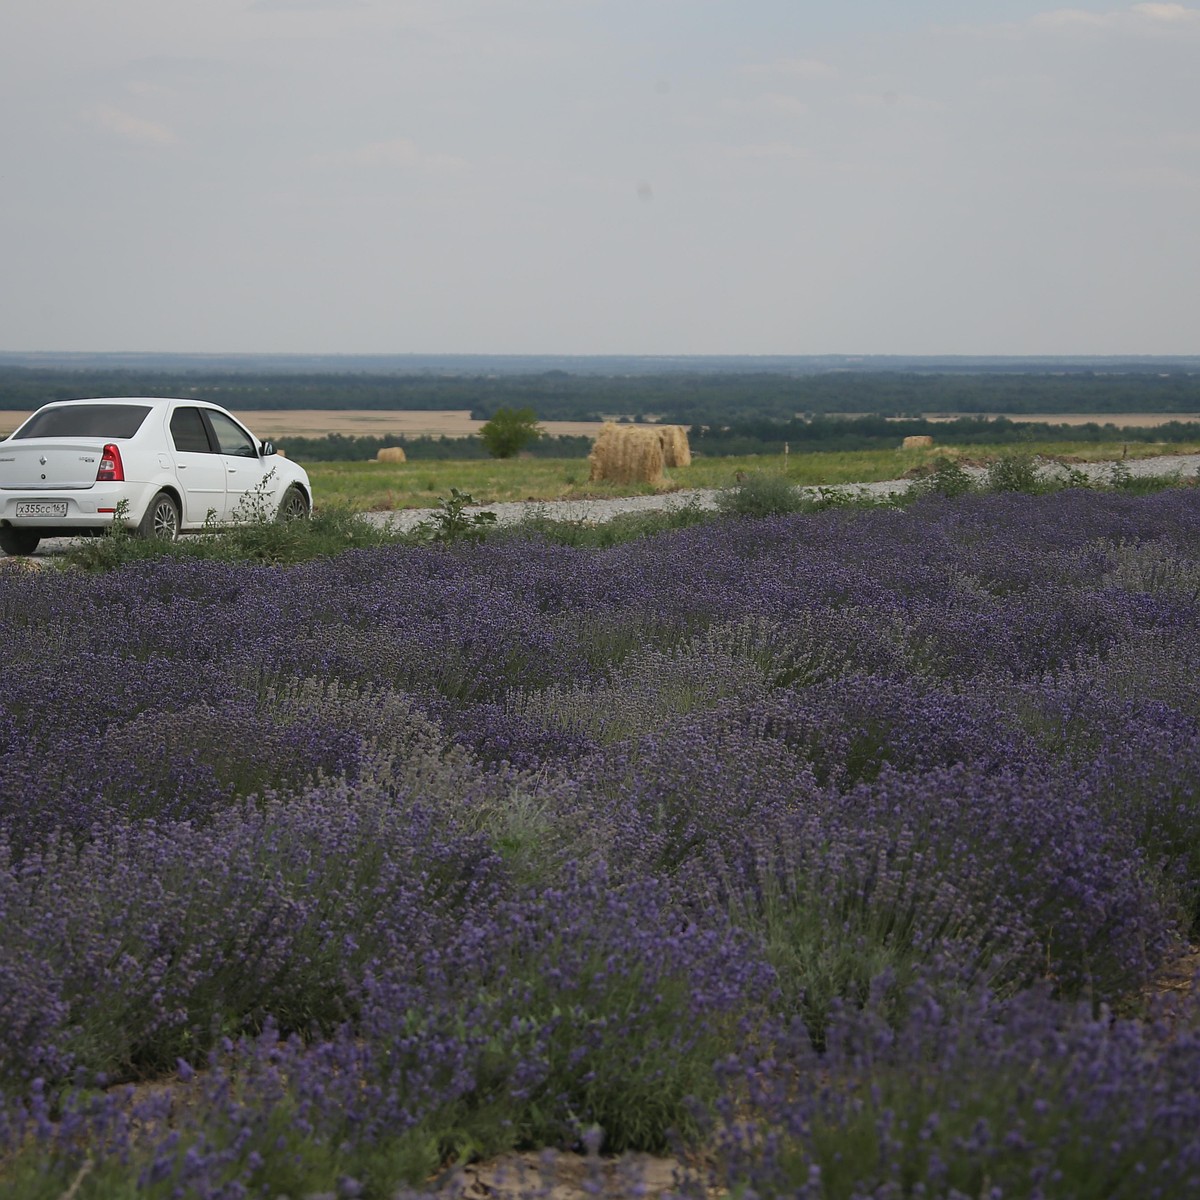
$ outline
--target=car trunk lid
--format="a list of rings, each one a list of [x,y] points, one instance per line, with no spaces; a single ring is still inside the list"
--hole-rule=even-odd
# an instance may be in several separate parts
[[[54,490],[91,488],[96,480],[105,444],[103,439],[36,439],[0,442],[0,490]]]

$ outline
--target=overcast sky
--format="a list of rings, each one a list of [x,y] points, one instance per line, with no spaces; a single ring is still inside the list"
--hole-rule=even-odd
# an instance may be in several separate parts
[[[0,22],[0,349],[253,352],[709,354],[1180,354],[1200,351],[1200,6],[1089,3],[1061,10],[1025,0],[189,0],[1,0]]]

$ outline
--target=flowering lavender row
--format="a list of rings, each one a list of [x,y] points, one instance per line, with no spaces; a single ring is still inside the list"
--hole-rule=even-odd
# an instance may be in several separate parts
[[[724,1088],[715,1125],[705,1132],[713,1169],[684,1173],[675,1195],[685,1200],[711,1196],[714,1185],[751,1196],[851,1200],[903,1195],[1048,1199],[1059,1196],[1160,1200],[1193,1195],[1200,1184],[1197,1077],[1200,1045],[1194,1025],[1166,1015],[1137,1021],[1053,1002],[1038,988],[1005,1003],[982,991],[943,1004],[925,982],[912,989],[909,1016],[899,1030],[874,1007],[838,1011],[825,1049],[816,1054],[803,1030],[775,1027],[767,1058],[760,1034],[709,1072]],[[344,1037],[308,1046],[268,1028],[260,1037],[227,1044],[200,1074],[183,1067],[169,1087],[71,1095],[55,1113],[43,1087],[35,1086],[23,1107],[0,1114],[44,1151],[39,1162],[28,1152],[10,1177],[21,1197],[60,1197],[68,1185],[84,1183],[72,1194],[229,1197],[274,1193],[281,1182],[295,1193],[344,1197],[425,1195],[425,1188],[396,1190],[397,1171],[428,1172],[427,1134],[411,1104],[424,1099],[463,1116],[469,1109],[502,1125],[531,1110],[525,1102],[540,1077],[536,1059],[517,1036],[502,1040],[532,1064],[506,1081],[483,1046],[449,1033],[437,1059],[413,1060],[413,1039],[397,1039],[393,1050],[377,1040]],[[628,1062],[617,1035],[593,1039],[606,1053],[579,1066],[602,1063],[628,1111],[644,1097],[621,1087]],[[538,1200],[560,1193],[535,1183],[515,1194]],[[595,1073],[584,1069],[576,1095],[596,1086]],[[580,1139],[595,1148],[602,1134],[593,1128]],[[633,1178],[625,1195],[643,1194]]]
[[[0,573],[0,1143],[40,1129],[46,1195],[61,1195],[82,1163],[75,1134],[115,1139],[103,1171],[90,1166],[78,1195],[137,1175],[147,1192],[240,1195],[239,1188],[377,1195],[471,1149],[571,1143],[598,1125],[609,1148],[662,1148],[673,1134],[698,1138],[720,1095],[730,1103],[729,1170],[764,1194],[873,1195],[923,1179],[932,1194],[981,1193],[955,1162],[982,1155],[1002,1195],[1031,1195],[1068,1162],[1070,1116],[1035,1122],[1017,1100],[987,1113],[987,1146],[946,1116],[984,1103],[987,1073],[1017,1079],[1057,1029],[1071,1049],[1046,1085],[1047,1105],[1067,1104],[1087,1071],[1125,1053],[1163,1067],[1165,1118],[1097,1172],[1161,1160],[1160,1194],[1196,1173],[1186,1129],[1200,1127],[1193,1042],[1157,1040],[1140,1024],[1089,1024],[1069,1002],[1131,1004],[1200,921],[1200,504],[1184,489],[1142,498],[1096,493],[990,495],[890,511],[723,522],[594,552],[517,539],[467,549],[385,547],[281,571],[207,563],[142,564],[105,576]],[[854,1089],[878,1070],[881,1088],[917,1087],[910,1066],[933,1053],[952,1045],[928,1109],[951,1133],[898,1130]],[[134,1118],[111,1085],[205,1066],[183,1089],[205,1097],[185,1112]],[[1118,1125],[1151,1129],[1148,1098],[1100,1090],[1079,1121],[1097,1139]],[[875,1165],[833,1174],[824,1139],[881,1139]],[[737,1148],[747,1086],[779,1150],[739,1156]],[[865,1062],[843,1048],[866,1028],[892,1039],[890,1056]],[[1015,1112],[1032,1148],[1011,1172],[1003,1125]],[[817,1062],[836,1099],[807,1100]]]
[[[772,1049],[787,1065],[766,1070],[752,1051],[720,1068],[731,1084],[720,1134],[720,1181],[764,1198],[863,1200],[894,1196],[1021,1198],[1104,1197],[1113,1200],[1168,1200],[1197,1194],[1200,1187],[1200,1038],[1193,1009],[1190,1023],[1164,1017],[1135,1021],[1053,1003],[1041,988],[1004,1003],[981,991],[946,1006],[926,983],[914,987],[908,1020],[897,1030],[872,1001],[865,1010],[838,1012],[825,1050],[818,1060],[802,1035],[783,1033]],[[695,1181],[684,1193],[697,1199],[708,1193]]]

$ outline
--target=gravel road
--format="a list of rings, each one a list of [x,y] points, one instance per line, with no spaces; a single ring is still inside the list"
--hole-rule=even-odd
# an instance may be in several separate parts
[[[715,509],[718,489],[692,489],[656,495],[624,498],[501,503],[482,505],[468,511],[490,511],[496,514],[498,524],[516,523],[534,511],[554,520],[602,523],[620,514],[677,509],[692,504],[704,509]],[[1200,454],[1127,459],[1124,464],[1130,475],[1158,475],[1178,473],[1181,478],[1200,475]],[[437,509],[407,509],[365,514],[374,523],[405,531],[436,514]],[[838,485],[838,491],[879,496],[904,492],[913,481],[905,479],[871,483]],[[1115,464],[1111,462],[1074,465],[1092,481],[1111,480]],[[987,468],[965,467],[965,472],[981,481],[987,477]],[[1051,462],[1041,468],[1047,475],[1061,474],[1061,469]],[[807,486],[800,491],[816,494],[819,488]]]
[[[656,495],[606,499],[518,502],[482,505],[468,511],[493,511],[499,524],[515,523],[534,511],[554,520],[601,523],[621,514],[676,509],[692,504],[704,509],[715,509],[718,489],[692,489]],[[1178,473],[1183,478],[1200,475],[1200,454],[1128,459],[1124,465],[1131,475]],[[436,515],[438,509],[405,509],[389,512],[376,512],[364,514],[373,523],[403,532]],[[909,487],[911,480],[893,480],[873,483],[839,485],[838,490],[879,496],[902,492]],[[1090,479],[1104,481],[1111,478],[1115,463],[1076,464]],[[71,539],[47,539],[39,545],[37,556],[60,554],[71,544]],[[966,467],[967,472],[979,480],[986,477],[986,468]],[[1051,474],[1059,469],[1052,463],[1042,469]],[[814,494],[820,489],[810,486],[801,490]]]

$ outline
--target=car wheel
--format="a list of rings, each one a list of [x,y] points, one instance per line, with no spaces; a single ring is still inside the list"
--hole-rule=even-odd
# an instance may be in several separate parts
[[[0,528],[0,548],[8,555],[30,555],[35,551],[41,540],[39,535],[34,530],[5,526]]]
[[[291,485],[284,494],[277,513],[277,519],[281,522],[309,519],[311,513],[310,505],[307,497],[301,488],[295,485]]]
[[[152,538],[174,542],[179,536],[180,517],[179,508],[172,496],[164,491],[156,494],[147,509],[137,529],[137,535],[143,538]]]

